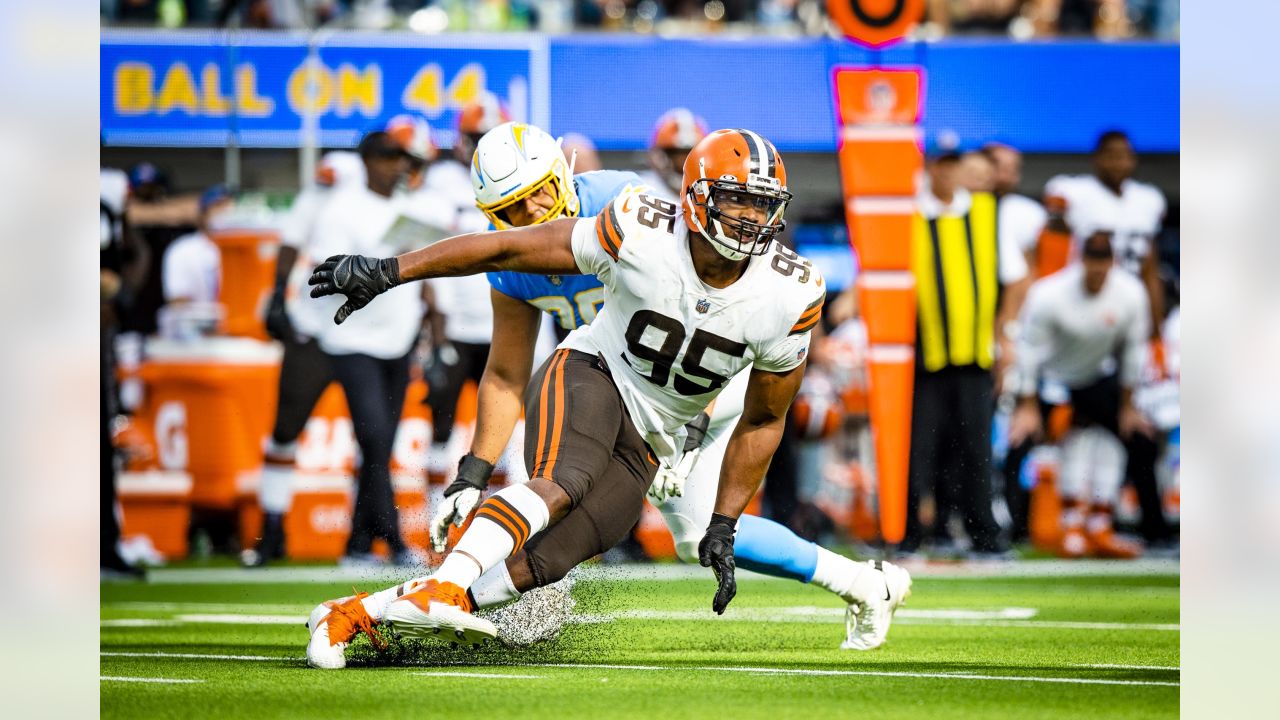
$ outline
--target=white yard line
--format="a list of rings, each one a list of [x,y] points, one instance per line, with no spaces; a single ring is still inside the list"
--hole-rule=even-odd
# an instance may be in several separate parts
[[[406,572],[393,568],[345,568],[333,566],[230,568],[158,568],[148,572],[148,582],[154,584],[218,584],[315,583],[355,582],[373,586],[390,585],[405,580]],[[935,564],[909,568],[914,576],[941,579],[1157,575],[1175,575],[1179,573],[1179,561],[1170,559],[1144,559],[1133,561],[1080,560],[1076,561],[1043,560],[992,564]],[[693,579],[710,579],[710,571],[700,567],[677,564],[631,564],[627,565],[588,565],[577,570],[581,579],[669,581]],[[739,579],[791,581],[773,578],[739,569]]]
[[[205,681],[198,679],[186,679],[143,677],[107,676],[100,676],[100,681],[122,682],[145,683],[174,684],[186,684],[201,683]]]
[[[161,652],[136,652],[114,651],[102,651],[99,656],[106,657],[152,658],[225,660],[246,661],[264,661],[295,662],[300,661],[304,658],[269,656],[179,653]]]
[[[760,667],[711,666],[675,667],[644,665],[560,663],[502,666],[506,668],[536,670],[542,668],[583,669],[601,669],[634,671],[686,672],[690,671],[711,672],[727,672],[818,677],[839,676],[894,677],[931,679],[1007,682],[1029,682],[1098,685],[1154,686],[1159,687],[1179,687],[1181,682],[1163,681],[1125,680],[1098,678],[1076,678],[1006,675],[993,675],[947,672],[934,673],[864,670],[828,670]],[[214,659],[220,660],[295,661],[300,659],[263,656],[182,654],[174,653],[101,652],[101,656]],[[442,675],[457,674],[463,676],[502,677],[501,675],[482,673],[469,673],[459,674],[452,671],[438,672],[416,672],[415,675]]]
[[[1156,670],[1163,671],[1180,672],[1180,666],[1156,665],[1121,664],[1101,663],[1095,663],[1076,666],[1083,668],[1106,669]]]
[[[894,618],[901,625],[963,626],[1033,629],[1075,629],[1117,631],[1151,631],[1176,632],[1181,629],[1178,623],[1135,623],[1045,620],[1034,619],[1037,609],[1011,607],[984,609],[920,609],[902,608]],[[738,608],[721,617],[708,610],[631,610],[607,614],[591,614],[572,616],[567,621],[572,624],[591,624],[624,620],[723,622],[827,623],[841,621],[844,608],[808,606],[786,606],[773,608]],[[305,624],[306,616],[302,614],[181,613],[165,619],[109,619],[101,621],[101,626],[116,628],[169,626],[181,624],[274,625]],[[270,609],[275,606],[241,605],[243,609]],[[199,604],[173,604],[185,608],[200,609]]]
[[[173,617],[178,622],[197,624],[234,624],[257,625],[305,625],[307,621],[307,615],[273,615],[251,614],[179,614]]]
[[[125,618],[118,619],[105,619],[101,621],[100,626],[106,628],[126,628],[149,627],[170,627],[182,624],[180,621],[167,619]]]
[[[417,675],[431,677],[449,677],[472,678],[497,679],[544,679],[546,676],[536,675],[525,675],[493,673],[469,672],[439,671],[441,672],[416,672],[412,674]]]

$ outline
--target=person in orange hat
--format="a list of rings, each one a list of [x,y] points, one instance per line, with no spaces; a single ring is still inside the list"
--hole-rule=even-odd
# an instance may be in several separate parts
[[[708,134],[705,121],[686,108],[680,107],[669,110],[661,116],[655,125],[647,157],[650,169],[641,175],[642,180],[658,195],[670,201],[678,201],[682,190],[682,177],[684,162],[691,149]]]

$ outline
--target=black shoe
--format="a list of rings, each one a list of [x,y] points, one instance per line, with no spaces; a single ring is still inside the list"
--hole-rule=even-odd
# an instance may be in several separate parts
[[[262,535],[256,548],[243,550],[240,554],[240,561],[243,567],[263,567],[271,561],[283,559],[285,555],[284,548],[284,540],[283,519],[281,515],[272,513],[263,516]]]
[[[146,580],[146,573],[144,569],[128,564],[116,552],[107,557],[102,559],[100,565],[100,580]]]

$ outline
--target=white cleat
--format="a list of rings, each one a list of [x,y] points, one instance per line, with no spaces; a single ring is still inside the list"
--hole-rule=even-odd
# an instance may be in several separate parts
[[[472,606],[465,590],[452,583],[443,583],[429,579],[421,589],[398,598],[388,605],[382,619],[396,637],[437,639],[475,648],[492,641],[497,635],[497,627],[490,621],[471,614]]]
[[[853,650],[871,650],[879,647],[885,642],[894,612],[911,594],[911,576],[906,570],[891,563],[877,560],[868,562],[883,581],[884,594],[861,600],[857,605],[851,603],[846,610],[846,627],[847,637],[840,649]]]
[[[376,646],[381,646],[381,640],[373,629],[374,622],[365,609],[361,600],[366,594],[353,595],[320,604],[311,612],[307,624],[310,634],[306,655],[307,664],[311,667],[322,669],[342,669],[346,666],[345,649],[361,631],[365,632]]]

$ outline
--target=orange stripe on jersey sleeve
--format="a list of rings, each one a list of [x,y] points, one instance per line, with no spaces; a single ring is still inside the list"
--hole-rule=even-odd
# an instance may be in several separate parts
[[[791,329],[789,335],[801,334],[810,331],[817,325],[821,318],[822,308],[825,301],[825,293],[814,302],[807,306]]]
[[[614,261],[618,260],[622,239],[622,235],[613,206],[611,203],[605,210],[598,215],[596,225],[597,238],[601,246]]]

